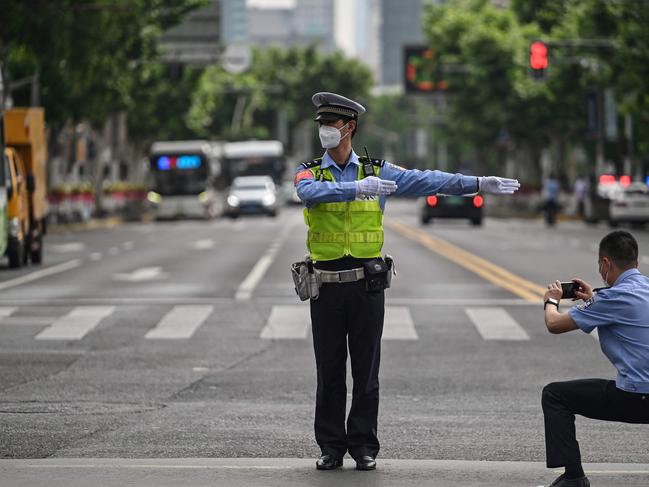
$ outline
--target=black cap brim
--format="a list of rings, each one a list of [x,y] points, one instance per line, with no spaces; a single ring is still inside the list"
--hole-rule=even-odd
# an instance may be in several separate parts
[[[314,121],[333,122],[337,121],[338,120],[344,120],[349,118],[339,114],[329,113],[319,113],[314,119]]]

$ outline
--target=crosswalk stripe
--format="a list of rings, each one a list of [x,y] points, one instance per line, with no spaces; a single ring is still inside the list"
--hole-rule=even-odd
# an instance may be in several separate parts
[[[263,339],[306,339],[311,321],[309,307],[304,305],[280,306],[273,306],[266,325],[259,336]]]
[[[418,336],[409,309],[406,307],[394,306],[387,306],[385,310],[385,316],[382,340],[418,340]]]
[[[478,308],[466,308],[465,311],[473,323],[484,340],[505,340],[509,341],[516,340],[529,340],[530,338],[523,328],[512,318],[504,308],[482,307]]]
[[[266,324],[259,336],[263,339],[306,339],[311,323],[309,307],[304,305],[275,305],[272,309]],[[418,336],[408,307],[386,306],[383,336],[383,340],[418,340]]]
[[[0,307],[0,318],[6,317],[10,316],[14,311],[15,313],[16,308],[12,307]]]
[[[82,338],[89,332],[97,326],[102,319],[112,314],[115,308],[114,306],[83,306],[75,308],[68,314],[58,319],[35,337],[36,339],[57,340],[78,340]]]
[[[170,312],[165,315],[155,328],[151,329],[144,337],[148,339],[185,339],[190,338],[212,312],[214,308],[213,306],[183,306],[179,305],[174,307]]]

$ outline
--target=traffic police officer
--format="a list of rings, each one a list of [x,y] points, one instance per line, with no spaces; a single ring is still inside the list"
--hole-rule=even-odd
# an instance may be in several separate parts
[[[575,431],[575,413],[593,419],[634,423],[649,423],[649,279],[638,271],[638,246],[633,236],[626,231],[614,231],[600,241],[598,265],[599,272],[607,286],[594,294],[592,287],[581,279],[573,279],[580,287],[575,296],[585,302],[563,314],[558,311],[562,290],[559,280],[550,284],[544,298],[545,320],[548,331],[557,334],[579,329],[589,334],[597,328],[601,349],[617,370],[617,380],[586,379],[552,383],[545,387],[542,394],[542,404],[544,413],[547,468],[565,467],[565,472],[550,485],[556,487],[589,487],[590,483],[582,468],[580,452]]]
[[[494,177],[473,177],[436,171],[409,170],[382,160],[359,157],[353,150],[351,140],[356,132],[358,117],[366,111],[361,104],[337,94],[322,92],[313,96],[321,143],[326,152],[321,158],[301,164],[297,169],[294,180],[298,196],[305,204],[305,220],[308,226],[307,244],[313,265],[322,282],[318,298],[310,300],[313,338],[317,372],[315,435],[322,454],[316,463],[317,469],[328,470],[342,466],[342,458],[348,452],[356,461],[356,469],[371,470],[376,468],[375,459],[379,451],[377,432],[380,348],[384,317],[384,288],[388,286],[386,263],[381,257],[384,235],[382,221],[387,196],[391,194],[416,197],[440,193],[455,195],[471,194],[481,191],[499,194],[512,194],[520,187],[516,180]],[[353,382],[352,405],[345,425],[346,399],[346,363],[349,347]]]

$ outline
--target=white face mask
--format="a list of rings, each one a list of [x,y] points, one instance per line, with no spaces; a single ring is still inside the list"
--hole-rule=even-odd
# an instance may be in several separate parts
[[[349,124],[345,124],[340,130],[333,126],[322,125],[319,129],[319,135],[321,143],[323,148],[327,149],[336,147],[339,145],[342,138],[341,133],[341,129],[347,126]],[[346,137],[349,134],[345,134]]]
[[[609,286],[607,279],[609,271],[608,269],[606,273],[607,274],[602,275],[603,266],[600,263],[600,275],[602,279],[605,286]]]

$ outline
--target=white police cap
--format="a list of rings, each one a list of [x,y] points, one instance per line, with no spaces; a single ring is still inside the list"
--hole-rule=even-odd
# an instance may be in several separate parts
[[[338,94],[327,92],[318,92],[312,96],[312,101],[317,108],[315,120],[327,119],[334,120],[343,117],[350,118],[356,120],[360,114],[365,113],[366,109],[360,104],[350,99]]]

